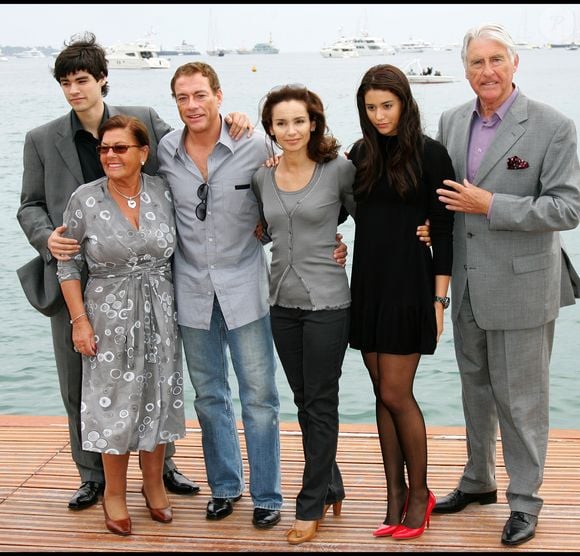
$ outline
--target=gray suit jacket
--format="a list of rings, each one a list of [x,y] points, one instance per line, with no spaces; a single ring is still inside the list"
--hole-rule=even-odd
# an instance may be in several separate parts
[[[478,326],[486,330],[519,329],[539,326],[555,319],[561,306],[573,304],[572,274],[563,257],[559,231],[576,228],[580,219],[580,168],[578,159],[576,130],[573,122],[551,107],[528,98],[520,92],[502,122],[493,141],[485,155],[474,181],[475,185],[495,193],[489,221],[485,215],[456,213],[454,228],[454,257],[451,294],[453,299],[452,318],[456,319],[468,279],[472,308]],[[460,183],[467,175],[467,150],[474,103],[470,101],[441,115],[437,139],[445,145],[452,159],[457,179]],[[508,169],[507,159],[516,155],[530,165],[524,169]]]
[[[73,138],[71,112],[65,115],[26,133],[24,148],[24,167],[20,207],[17,212],[17,218],[30,243],[47,263],[53,258],[47,246],[48,239],[54,228],[62,224],[64,210],[73,191],[84,182],[81,166]],[[158,141],[172,129],[151,107],[130,107],[108,106],[109,116],[123,114],[138,117],[147,127],[150,138],[150,152],[143,171],[152,175],[156,174],[158,169],[157,152]],[[50,270],[56,273],[56,265],[50,265]]]

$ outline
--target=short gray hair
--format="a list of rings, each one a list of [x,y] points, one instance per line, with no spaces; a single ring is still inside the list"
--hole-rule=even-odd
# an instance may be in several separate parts
[[[461,56],[464,67],[467,69],[467,50],[469,45],[472,40],[480,38],[489,39],[497,42],[505,46],[508,52],[509,58],[513,64],[517,53],[515,44],[512,38],[505,28],[499,24],[484,24],[472,28],[467,31],[464,37],[463,44],[461,52]]]

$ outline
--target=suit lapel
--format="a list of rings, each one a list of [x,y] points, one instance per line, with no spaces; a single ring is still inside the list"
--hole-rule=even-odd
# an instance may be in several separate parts
[[[462,146],[461,153],[457,158],[460,162],[459,166],[456,170],[458,180],[462,183],[463,177],[467,177],[467,171],[468,151],[466,147],[469,143],[471,118],[473,113],[473,104],[471,103],[459,116],[461,119],[457,128],[457,130],[459,140],[457,144]]]
[[[57,132],[55,146],[67,167],[79,184],[85,183],[80,162],[73,138],[70,114],[64,117],[60,128]]]
[[[525,133],[526,129],[522,124],[527,118],[527,100],[520,92],[514,103],[508,111],[503,121],[501,122],[496,134],[485,155],[474,179],[475,185],[480,185],[492,169],[499,164],[506,166],[509,151],[516,141]]]

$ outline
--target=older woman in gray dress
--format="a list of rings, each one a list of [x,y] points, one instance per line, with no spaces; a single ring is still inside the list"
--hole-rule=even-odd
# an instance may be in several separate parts
[[[143,475],[142,493],[152,518],[165,523],[171,521],[172,513],[162,479],[165,444],[185,436],[181,347],[176,315],[171,269],[171,261],[176,241],[172,198],[164,180],[140,172],[149,152],[149,140],[145,126],[135,117],[116,116],[106,121],[99,131],[99,155],[106,177],[80,186],[72,195],[64,214],[65,235],[78,241],[81,246],[80,253],[71,259],[58,261],[58,276],[71,319],[74,346],[83,356],[83,376],[81,418],[83,449],[102,453],[106,485],[103,500],[106,527],[113,533],[127,535],[131,533],[131,522],[126,505],[126,478],[130,451],[138,451]],[[90,276],[83,293],[81,286],[81,270],[86,265]]]

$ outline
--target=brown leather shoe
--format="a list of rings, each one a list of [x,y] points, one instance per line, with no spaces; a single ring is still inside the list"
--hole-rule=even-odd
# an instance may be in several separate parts
[[[318,527],[319,521],[314,519],[305,529],[299,529],[294,527],[287,532],[287,539],[288,543],[295,545],[312,540],[316,535]]]
[[[172,512],[172,508],[170,505],[164,508],[152,508],[149,503],[149,501],[145,492],[144,487],[142,487],[141,492],[145,499],[146,505],[149,510],[152,519],[159,522],[164,523],[168,523],[172,521],[173,516]]]
[[[109,516],[106,509],[105,501],[103,498],[102,505],[103,509],[105,518],[105,524],[108,530],[113,533],[119,535],[126,536],[131,534],[131,518],[129,517],[125,519],[117,520],[112,520]]]

